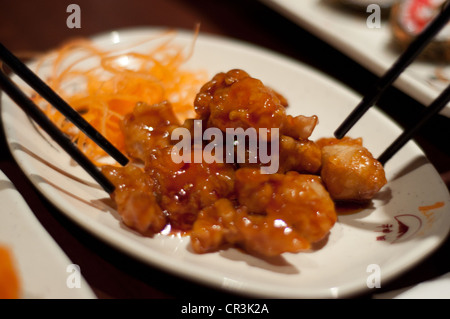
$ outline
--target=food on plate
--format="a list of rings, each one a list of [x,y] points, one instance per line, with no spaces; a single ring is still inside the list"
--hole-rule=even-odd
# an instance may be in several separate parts
[[[177,117],[173,107],[169,102],[165,101],[157,104],[149,104],[142,102],[138,102],[132,112],[125,115],[122,121],[121,126],[124,138],[124,149],[129,156],[135,159],[139,159],[144,162],[148,155],[147,153],[155,148],[165,147],[170,145],[170,135],[174,129],[180,125],[180,121]]]
[[[15,262],[13,254],[10,248],[4,245],[0,245],[0,299],[16,299],[20,298],[20,283],[18,271]]]
[[[272,257],[287,252],[294,253],[310,249],[326,237],[337,220],[335,201],[369,201],[386,182],[383,168],[363,146],[360,139],[339,141],[330,139],[312,140],[311,136],[319,120],[316,115],[288,114],[288,101],[284,96],[240,68],[218,73],[207,80],[203,71],[187,71],[183,66],[190,53],[183,55],[183,49],[172,43],[174,33],[168,31],[149,40],[156,41],[150,50],[101,50],[88,40],[81,39],[70,41],[37,63],[37,72],[49,59],[51,68],[47,83],[120,150],[130,158],[130,163],[123,167],[102,162],[106,154],[38,96],[32,97],[61,130],[68,134],[114,185],[115,189],[111,195],[122,222],[131,229],[145,236],[176,233],[190,236],[193,252],[206,253],[232,246],[260,256]]]
[[[148,233],[156,233],[160,231],[166,226],[167,222],[166,216],[158,204],[153,192],[154,184],[150,177],[137,166],[128,165],[122,168],[107,167],[103,167],[103,171],[110,179],[116,187],[113,196],[118,211],[125,225],[138,231],[143,234]]]
[[[194,103],[196,112],[201,120],[207,120],[207,125],[216,127],[225,132],[227,128],[277,128],[281,129],[281,134],[287,134],[293,137],[300,138],[308,138],[311,134],[317,122],[317,116],[305,117],[301,115],[296,117],[291,116],[286,114],[287,101],[276,92],[263,84],[260,80],[254,78],[244,71],[239,69],[235,69],[225,73],[222,72],[215,75],[210,81],[203,85],[196,97]]]
[[[443,0],[405,0],[395,4],[392,8],[390,20],[393,34],[397,46],[402,50],[406,49],[416,36],[421,33],[424,29],[440,11],[447,1]],[[450,61],[450,22],[438,34],[424,50],[422,53],[422,57],[429,60],[442,62],[446,62]]]
[[[207,253],[231,246],[240,248],[255,255],[271,257],[287,252],[294,253],[310,249],[317,243],[326,238],[337,219],[335,201],[369,201],[386,183],[383,167],[362,144],[362,140],[347,138],[340,140],[329,138],[312,141],[311,135],[318,121],[317,116],[287,115],[288,102],[284,97],[241,69],[233,69],[215,75],[201,87],[192,102],[197,116],[179,121],[175,110],[169,101],[154,104],[138,103],[132,111],[124,116],[120,124],[124,137],[124,148],[131,160],[127,166],[102,165],[102,170],[116,187],[111,196],[116,203],[118,212],[125,224],[142,234],[155,234],[163,231],[189,233],[193,252]],[[244,143],[233,135],[231,150],[226,143],[231,129],[254,130],[258,151],[270,143],[272,160],[277,160],[279,165],[275,171],[269,174],[263,170],[268,164],[259,152],[251,152],[249,143]],[[179,128],[190,133],[188,143],[191,148],[184,161],[174,160],[174,151],[179,140],[173,140],[173,135]],[[214,152],[209,151],[211,140],[196,141],[195,132],[200,129],[203,134],[209,129],[215,129]],[[239,156],[227,157],[229,151],[238,149],[243,143],[244,161]],[[260,129],[270,128],[270,133]]]
[[[375,159],[368,149],[363,146],[361,139],[353,139],[346,137],[340,140],[333,138],[323,138],[317,141],[322,151],[322,161],[321,174],[322,180],[331,196],[336,200],[366,201],[370,199],[387,183],[383,167],[380,162]]]
[[[124,145],[124,136],[119,127],[123,116],[132,112],[136,104],[143,101],[152,105],[170,100],[174,111],[180,120],[194,115],[192,101],[200,86],[206,79],[206,72],[199,70],[191,71],[183,66],[192,53],[193,47],[187,48],[177,45],[173,41],[177,33],[173,30],[167,30],[145,39],[125,48],[121,45],[120,38],[116,39],[113,32],[114,45],[108,49],[100,48],[90,39],[71,39],[55,50],[38,58],[33,68],[39,76],[41,72],[47,84],[54,90],[76,110],[94,127],[122,152]],[[70,136],[90,159],[97,162],[105,157],[106,153],[79,130],[44,99],[38,95],[33,95],[34,102],[42,107],[47,116],[65,133]],[[198,33],[197,28],[193,41]]]
[[[312,244],[321,240],[327,235],[337,219],[334,203],[318,176],[291,171],[284,174],[263,174],[257,169],[243,168],[236,171],[235,193],[237,197],[234,203],[230,200],[225,198],[219,200],[202,210],[196,220],[190,233],[193,250],[199,253],[215,251],[227,244],[236,245],[252,253],[269,257],[279,255],[286,252],[294,253],[310,249]]]
[[[293,170],[312,173],[316,173],[320,167],[320,151],[317,146],[308,139],[312,133],[318,121],[317,116],[308,116],[300,115],[294,116],[286,114],[287,101],[283,96],[265,85],[259,80],[252,77],[245,71],[237,69],[226,72],[221,72],[217,74],[208,82],[202,86],[194,101],[194,107],[200,119],[206,122],[206,127],[217,127],[224,133],[231,128],[241,128],[245,130],[251,128],[257,130],[267,128],[278,128],[280,137],[279,143],[280,163],[278,173]],[[258,157],[255,164],[247,161],[240,166],[257,166],[261,164]],[[262,137],[269,139],[271,134],[269,130],[267,137]]]

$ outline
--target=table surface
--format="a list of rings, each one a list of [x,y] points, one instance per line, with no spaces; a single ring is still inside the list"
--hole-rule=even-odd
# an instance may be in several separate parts
[[[25,0],[0,0],[0,41],[16,53],[49,50],[68,38],[92,35],[106,31],[128,27],[145,26],[164,26],[192,30],[196,23],[201,22],[201,31],[241,40],[271,49],[309,65],[330,76],[362,95],[377,80],[376,76],[318,38],[273,11],[258,1],[244,0],[213,1],[209,0],[152,0],[148,1],[126,0],[77,0],[41,1]],[[60,214],[31,184],[12,158],[1,129],[0,144],[0,169],[11,179],[41,223],[73,262],[79,265],[83,275],[97,296],[104,299],[133,298],[175,298],[203,296],[226,298],[228,294],[168,274],[163,271],[141,263],[100,241]],[[450,117],[436,116],[418,132],[415,139],[450,189]],[[450,244],[448,239],[439,249],[423,262],[375,292],[379,293],[408,286],[450,271],[450,259],[448,255]],[[416,121],[424,106],[396,89],[391,87],[378,102],[378,107],[403,127],[407,127]],[[81,29],[71,29],[66,26],[67,6],[73,2],[81,7]],[[371,298],[369,294],[354,297],[359,298]],[[388,105],[397,106],[392,109]]]

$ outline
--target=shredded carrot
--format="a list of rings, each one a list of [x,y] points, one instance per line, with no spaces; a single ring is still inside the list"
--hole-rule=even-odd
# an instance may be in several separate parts
[[[120,129],[120,123],[124,115],[131,112],[138,101],[153,104],[167,100],[171,103],[180,121],[193,116],[193,101],[196,93],[206,78],[206,72],[197,70],[191,71],[183,68],[184,63],[190,58],[194,45],[184,54],[185,48],[175,45],[174,40],[177,31],[168,30],[135,45],[137,46],[148,42],[150,48],[144,52],[127,48],[127,50],[103,50],[96,46],[94,42],[88,39],[72,39],[54,51],[41,57],[36,64],[36,72],[49,69],[50,60],[50,72],[46,79],[47,84],[59,94],[94,127],[114,145],[120,150],[124,151],[124,138]],[[70,137],[87,156],[96,163],[107,154],[88,138],[61,114],[37,94],[33,99],[59,128]],[[193,44],[198,34],[198,26],[194,35]]]

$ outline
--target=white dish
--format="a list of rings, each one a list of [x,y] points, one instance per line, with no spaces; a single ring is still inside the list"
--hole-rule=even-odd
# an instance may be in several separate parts
[[[381,20],[380,28],[369,28],[366,22],[373,11],[366,12],[363,9],[359,15],[355,11],[339,8],[334,0],[310,0],[302,1],[280,0],[262,0],[264,3],[327,42],[375,74],[381,76],[396,60],[401,54],[392,47],[393,38],[388,20]],[[408,67],[394,83],[396,87],[426,106],[436,98],[450,82],[450,64],[432,63],[416,60]],[[440,113],[445,116],[450,117],[450,103]],[[443,81],[439,78],[443,76]]]
[[[447,189],[434,168],[425,158],[422,151],[411,141],[387,163],[386,169],[389,182],[373,202],[373,206],[357,214],[340,216],[325,245],[314,252],[287,254],[272,260],[262,260],[233,249],[202,255],[194,254],[189,247],[189,237],[159,235],[148,239],[123,226],[108,203],[108,195],[50,139],[37,133],[24,113],[8,99],[3,98],[2,114],[7,140],[14,157],[25,173],[41,192],[65,214],[86,229],[113,246],[147,263],[171,273],[235,293],[251,296],[278,298],[339,298],[370,291],[367,285],[371,265],[376,264],[382,269],[381,284],[402,273],[433,252],[446,237],[450,226],[450,199]],[[186,67],[206,69],[210,75],[240,67],[283,94],[290,101],[289,113],[319,116],[319,124],[312,138],[331,136],[334,130],[360,100],[357,95],[311,68],[264,49],[222,38],[200,35],[195,45],[195,50]],[[363,137],[365,145],[377,156],[400,134],[400,129],[377,109],[371,109],[348,134]],[[100,45],[110,47],[118,41],[125,46],[153,34],[155,29],[132,29],[102,35],[94,38]],[[176,42],[188,46],[192,40],[192,33],[179,31]],[[430,222],[418,207],[436,204],[440,206],[428,213],[434,217]],[[399,224],[396,217],[411,228],[399,240],[395,240],[395,234],[399,234]],[[391,224],[392,233],[382,232],[384,226]]]
[[[12,254],[15,267],[19,277],[21,292],[21,298],[26,299],[86,299],[97,298],[81,275],[82,269],[78,272],[74,265],[49,234],[45,230],[31,211],[18,191],[4,173],[0,171],[0,199],[2,206],[0,217],[0,245],[8,248]]]

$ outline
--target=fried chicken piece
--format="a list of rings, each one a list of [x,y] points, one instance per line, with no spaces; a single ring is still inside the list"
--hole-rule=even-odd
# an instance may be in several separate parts
[[[260,170],[241,169],[236,172],[236,190],[239,203],[248,208],[250,213],[261,213],[263,212],[274,219],[281,219],[286,223],[286,227],[290,227],[304,238],[310,243],[316,242],[324,237],[332,227],[336,220],[336,214],[334,204],[328,193],[322,183],[320,177],[313,175],[303,174],[293,171],[288,172],[285,174],[271,174],[273,175],[261,174]]]
[[[333,138],[326,138],[316,141],[322,147],[322,161],[321,176],[326,187],[334,200],[353,201],[366,201],[371,199],[387,182],[382,164],[374,158],[372,154],[362,145],[362,139],[354,139],[347,137],[340,140]]]
[[[270,153],[270,159],[269,163],[261,163],[259,155],[255,156],[253,162],[250,161],[250,157],[254,154],[247,149],[244,155],[244,159],[240,160],[238,163],[239,168],[260,168],[264,166],[277,165],[273,163],[277,161],[278,168],[273,172],[282,174],[291,171],[296,171],[301,173],[314,174],[318,173],[320,171],[321,163],[321,149],[316,143],[308,139],[300,140],[284,135],[277,140],[279,144],[275,152]],[[269,142],[267,147],[271,152],[273,151],[271,142]]]
[[[232,197],[234,190],[234,165],[217,162],[206,163],[205,159],[207,154],[204,154],[202,150],[192,150],[192,159],[189,163],[183,162],[177,163],[172,160],[172,146],[167,148],[155,150],[146,161],[146,172],[155,182],[155,191],[158,197],[158,201],[161,207],[167,214],[171,224],[176,230],[189,230],[196,219],[200,210],[207,206],[211,205],[217,200],[224,197]],[[195,152],[200,153],[201,162],[197,162],[194,160]]]
[[[195,222],[191,233],[192,247],[198,253],[213,251],[228,243],[242,247],[249,252],[264,256],[274,256],[287,252],[297,252],[311,248],[312,243],[319,241],[327,235],[337,219],[334,203],[320,181],[320,177],[311,175],[303,175],[296,172],[289,172],[285,174],[261,174],[258,169],[237,169],[236,176],[236,185],[237,205],[225,198],[202,210]]]
[[[226,73],[220,73],[213,77],[213,79],[202,87],[197,95],[194,103],[195,109],[202,119],[208,118],[208,125],[211,127],[216,127],[225,132],[227,128],[241,128],[246,129],[250,127],[255,128],[277,128],[281,127],[285,114],[285,109],[277,95],[270,89],[264,86],[262,82],[249,76],[245,71],[239,70],[232,70]]]
[[[206,253],[215,251],[223,247],[224,245],[234,243],[233,239],[238,232],[234,226],[234,222],[238,216],[235,208],[233,202],[226,198],[221,198],[208,207],[206,207],[200,211],[195,222],[192,227],[190,234],[192,249],[197,253]]]
[[[239,69],[234,69],[224,73],[219,73],[214,76],[212,80],[203,85],[196,97],[194,103],[195,110],[201,119],[207,119],[209,127],[216,127],[225,132],[227,128],[241,128],[245,130],[248,128],[263,128],[267,129],[276,128],[280,129],[280,134],[288,135],[295,138],[301,138],[305,139],[309,137],[317,122],[317,116],[308,117],[302,116],[294,117],[286,114],[285,107],[288,105],[286,99],[272,89],[264,85],[260,80],[250,77],[250,75],[244,71]]]
[[[132,113],[126,115],[122,122],[122,129],[125,140],[125,149],[130,157],[144,161],[152,150],[156,148],[161,148],[170,145],[170,133],[180,124],[169,102],[160,102],[162,103],[152,105],[144,103],[138,103],[135,107]]]
[[[152,233],[158,233],[164,229],[168,221],[163,211],[158,204],[154,192],[154,183],[144,171],[136,166],[130,164],[123,167],[117,167],[108,165],[102,166],[102,171],[114,185],[115,189],[111,196],[117,205],[117,210],[125,225],[143,234]]]
[[[284,173],[290,171],[295,171],[310,174],[315,174],[319,172],[322,163],[321,159],[322,155],[320,147],[313,141],[306,139],[302,139],[298,140],[294,138],[283,135],[280,140],[280,164],[279,173]]]
[[[239,167],[257,167],[266,166],[270,172],[283,173],[290,170],[311,173],[317,173],[321,165],[320,150],[313,142],[308,140],[317,123],[317,116],[295,116],[287,115],[285,109],[287,102],[283,96],[263,84],[260,80],[253,78],[243,70],[235,69],[216,74],[213,79],[205,84],[197,95],[194,104],[197,113],[203,121],[207,123],[207,127],[216,127],[230,135],[230,130],[254,128],[258,131],[254,135],[248,134],[248,138],[256,137],[259,150],[261,150],[261,143],[268,148],[263,152],[272,162],[262,161],[260,151],[249,150],[249,144],[245,145],[246,149],[245,154],[239,154],[235,162],[240,163]],[[271,129],[278,129],[278,135],[274,141]],[[278,168],[273,167],[273,160],[277,160]],[[277,147],[272,148],[274,143],[278,143]],[[263,134],[261,129],[265,129]]]
[[[287,115],[284,120],[283,125],[283,135],[291,137],[295,139],[301,139],[303,140],[308,139],[311,135],[318,122],[318,117],[314,115],[310,117],[305,116],[301,115],[295,116]]]
[[[224,198],[217,201],[212,205],[204,209],[200,212],[191,232],[191,246],[196,253],[205,253],[212,252],[230,245],[240,247],[251,253],[261,256],[270,257],[276,256],[286,252],[296,252],[309,249],[309,243],[296,232],[286,225],[282,219],[277,219],[260,214],[251,214],[246,206],[234,206],[231,200]]]
[[[132,163],[124,167],[117,167],[108,165],[102,166],[102,171],[111,181],[115,187],[115,191],[110,195],[117,205],[118,212],[126,225],[144,234],[161,232],[168,223],[174,230],[185,231],[190,230],[200,210],[205,207],[211,205],[217,200],[223,197],[232,197],[234,190],[234,165],[213,162],[208,164],[203,160],[199,163],[176,163],[171,159],[172,147],[154,149],[145,160],[146,165],[144,170]]]

